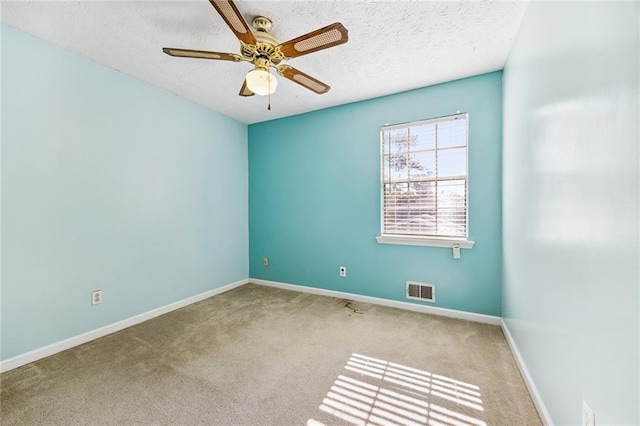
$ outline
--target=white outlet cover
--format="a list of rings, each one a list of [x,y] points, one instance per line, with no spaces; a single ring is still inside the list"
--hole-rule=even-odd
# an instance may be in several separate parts
[[[91,304],[94,305],[101,304],[102,302],[102,290],[96,290],[98,291],[93,291],[91,294]]]
[[[586,402],[584,399],[582,402],[582,425],[585,426],[595,426],[595,416],[593,411]]]

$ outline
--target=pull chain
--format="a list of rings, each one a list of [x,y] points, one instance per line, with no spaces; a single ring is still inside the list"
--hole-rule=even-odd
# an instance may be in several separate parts
[[[270,72],[267,70],[269,72],[268,87],[268,103],[267,110],[271,110],[270,98],[271,94],[270,85]]]

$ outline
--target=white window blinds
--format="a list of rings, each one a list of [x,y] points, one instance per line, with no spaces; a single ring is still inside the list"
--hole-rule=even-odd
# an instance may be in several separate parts
[[[468,114],[464,113],[445,117],[403,124],[381,127],[382,183],[383,208],[382,215],[382,233],[388,235],[406,235],[419,236],[467,238],[467,197],[468,193],[467,164]]]

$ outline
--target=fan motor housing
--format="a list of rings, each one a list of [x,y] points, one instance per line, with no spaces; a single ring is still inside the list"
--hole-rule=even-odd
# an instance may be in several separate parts
[[[252,25],[256,30],[254,34],[257,41],[257,44],[248,44],[242,43],[241,48],[241,52],[242,56],[253,62],[258,59],[266,60],[266,65],[275,67],[286,58],[280,52],[278,47],[280,43],[276,38],[269,33],[272,27],[272,23],[270,19],[262,16],[257,16],[252,20]]]

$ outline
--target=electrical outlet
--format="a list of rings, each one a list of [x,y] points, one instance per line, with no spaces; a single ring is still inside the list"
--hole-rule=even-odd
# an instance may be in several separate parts
[[[347,273],[346,271],[346,267],[344,266],[340,266],[339,271],[340,278],[341,277],[346,277]]]
[[[94,305],[101,304],[103,299],[102,292],[102,290],[96,290],[91,293],[91,304]]]
[[[269,261],[267,257],[263,257],[263,266],[268,267],[269,265]]]
[[[594,413],[584,399],[582,402],[582,426],[595,426],[595,417]]]

